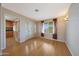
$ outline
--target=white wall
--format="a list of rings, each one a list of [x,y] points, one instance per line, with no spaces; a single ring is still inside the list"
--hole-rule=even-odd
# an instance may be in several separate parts
[[[1,3],[0,5],[0,49],[1,47]]]
[[[57,21],[57,29],[58,41],[60,41],[65,42],[66,36],[65,37],[66,31],[65,33],[66,27],[66,22],[64,18],[65,17],[59,17]]]
[[[2,55],[1,46],[1,3],[0,6],[0,55]]]
[[[36,25],[37,23],[37,28],[36,28],[38,36],[37,34],[37,36],[41,37],[42,27],[42,26],[41,22],[37,22]]]
[[[1,7],[1,49],[4,49],[6,46],[6,40],[5,31],[5,27],[4,29],[5,25],[5,22],[3,18],[3,14],[2,9]]]
[[[15,19],[17,16],[18,17],[16,13],[10,11],[4,8],[1,8],[2,11],[1,16],[1,49],[5,49],[6,47],[6,21],[7,17],[6,19],[5,16],[11,17],[8,19]],[[15,16],[16,16],[16,17],[15,17]]]
[[[67,27],[67,39],[66,43],[69,49],[73,56],[74,55],[78,55],[79,57],[79,4],[75,3],[77,4],[73,4],[70,6],[69,13],[69,19]]]
[[[58,17],[57,24],[57,37],[58,37],[57,41],[59,41],[64,42],[66,38],[65,37],[66,32],[65,34],[66,26],[66,22],[63,17]],[[42,26],[41,22],[37,22],[37,27],[38,31],[36,32],[38,32],[38,36],[41,36]],[[44,36],[45,34],[44,38],[51,39],[52,41],[52,34],[45,33]]]
[[[6,19],[10,19],[14,21],[16,20],[16,18],[18,18],[18,20],[17,21],[20,21],[20,24],[19,25],[20,25],[20,28],[19,29],[21,29],[19,30],[21,32],[19,34],[20,35],[20,39],[16,41],[20,41],[20,42],[23,42],[28,39],[28,37],[31,38],[32,36],[30,36],[29,32],[32,31],[31,35],[33,35],[34,36],[35,33],[37,32],[34,30],[35,29],[35,26],[36,25],[35,22],[30,19],[25,17],[26,17],[4,8],[2,8],[2,14],[1,14],[1,49],[5,49],[6,48],[6,24],[5,21],[6,21]],[[28,24],[30,25],[32,25],[32,28],[30,28],[30,26],[28,26]],[[31,30],[30,31],[28,31],[29,29],[28,28],[30,28]],[[34,31],[32,31],[32,28],[33,28]],[[31,23],[29,23],[30,21]],[[7,16],[5,17],[5,16]],[[28,24],[27,24],[28,23]],[[28,27],[27,26],[28,26]]]
[[[26,18],[22,17],[19,19],[21,19],[20,22],[20,42],[24,42],[26,40],[31,38],[35,36],[36,30],[35,26],[36,26],[35,22]]]

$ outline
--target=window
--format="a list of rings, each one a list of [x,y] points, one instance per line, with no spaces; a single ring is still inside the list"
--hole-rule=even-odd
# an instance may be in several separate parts
[[[42,33],[54,33],[54,28],[53,21],[51,20],[45,20],[43,24]]]
[[[49,33],[53,33],[53,22],[49,22],[49,31],[48,29]]]

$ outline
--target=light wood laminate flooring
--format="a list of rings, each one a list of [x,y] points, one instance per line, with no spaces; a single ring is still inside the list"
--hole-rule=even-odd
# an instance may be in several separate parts
[[[11,42],[13,41],[10,40],[15,40],[11,38],[11,39],[9,37],[9,41],[7,41],[8,48],[7,46],[7,48],[3,50],[3,56],[71,56],[71,54],[68,49],[65,43],[56,41],[54,40],[50,40],[42,38],[41,38],[37,37],[39,38],[34,38],[27,40],[26,41],[22,43],[18,43],[15,41]]]

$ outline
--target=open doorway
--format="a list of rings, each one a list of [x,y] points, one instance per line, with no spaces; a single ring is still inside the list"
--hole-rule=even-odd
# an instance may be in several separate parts
[[[7,48],[10,48],[18,44],[17,41],[19,39],[17,37],[18,37],[18,33],[19,31],[18,31],[18,27],[17,24],[19,23],[17,21],[12,21],[12,20],[6,20],[6,46]],[[17,40],[16,39],[17,39]]]

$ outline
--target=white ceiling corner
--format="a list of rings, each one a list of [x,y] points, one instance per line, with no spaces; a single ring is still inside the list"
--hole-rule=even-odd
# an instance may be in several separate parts
[[[2,3],[2,6],[7,9],[11,10],[20,14],[33,19],[38,20],[36,21],[40,20],[52,18],[59,16],[61,16],[66,13],[70,5],[70,3]],[[35,9],[38,9],[39,11],[40,12],[35,12]]]

